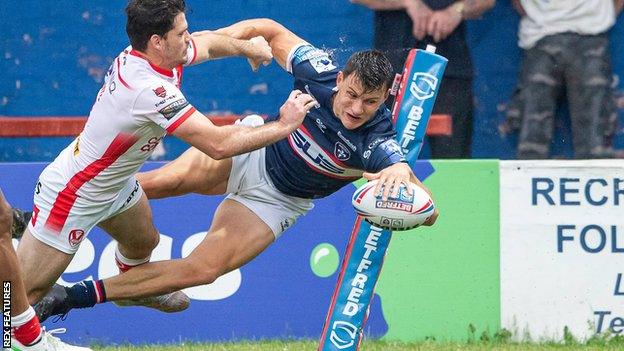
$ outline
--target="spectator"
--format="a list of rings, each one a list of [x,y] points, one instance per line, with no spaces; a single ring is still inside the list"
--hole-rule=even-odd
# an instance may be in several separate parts
[[[624,0],[574,0],[558,1],[536,0],[512,0],[512,4],[521,16],[518,45],[523,49],[523,61],[517,88],[507,111],[507,119],[503,130],[519,130],[518,159],[541,159],[550,157],[550,147],[554,130],[554,117],[560,97],[566,97],[570,114],[575,158],[601,158],[613,156],[611,141],[616,125],[616,112],[612,88],[612,72],[609,49],[608,30],[614,25],[617,13],[621,11]]]
[[[388,55],[396,73],[401,71],[408,52],[412,48],[424,48],[428,44],[436,45],[438,53],[449,60],[433,112],[437,114],[449,114],[452,119],[452,135],[429,137],[432,158],[469,158],[471,154],[471,147],[473,124],[473,98],[472,91],[473,67],[466,38],[466,27],[464,20],[477,18],[496,4],[494,0],[360,0],[350,0],[375,10],[374,28],[374,47]]]

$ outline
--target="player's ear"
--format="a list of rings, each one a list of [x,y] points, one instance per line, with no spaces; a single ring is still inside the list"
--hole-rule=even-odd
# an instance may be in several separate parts
[[[156,34],[153,34],[150,38],[149,40],[156,49],[161,50],[162,48],[162,40],[163,38]]]
[[[337,85],[341,84],[345,77],[344,78],[344,73],[341,71],[339,71],[337,75],[336,81],[336,85]]]

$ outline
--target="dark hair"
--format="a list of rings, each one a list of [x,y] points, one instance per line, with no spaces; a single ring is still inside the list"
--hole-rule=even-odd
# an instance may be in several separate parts
[[[381,88],[386,89],[391,87],[395,75],[391,64],[387,57],[381,52],[377,50],[368,50],[354,53],[347,62],[343,70],[344,77],[346,77],[355,72],[356,77],[360,80],[366,92],[374,91]]]
[[[126,30],[130,43],[133,48],[141,51],[147,49],[147,44],[152,35],[156,35],[163,36],[172,29],[175,17],[180,13],[184,13],[186,8],[185,0],[130,0],[125,10],[127,17]]]

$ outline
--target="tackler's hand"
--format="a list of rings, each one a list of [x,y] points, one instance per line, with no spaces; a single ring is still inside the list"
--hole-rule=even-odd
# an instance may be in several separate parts
[[[299,90],[293,90],[286,102],[282,105],[279,111],[280,115],[279,122],[287,126],[293,132],[303,121],[308,111],[317,104],[317,101],[310,95],[303,93]]]
[[[378,180],[375,190],[375,195],[378,196],[382,193],[382,200],[387,200],[389,195],[392,197],[397,197],[401,183],[406,187],[408,194],[411,195],[412,191],[408,185],[413,174],[408,164],[403,162],[399,162],[376,173],[370,173],[366,172],[362,175],[369,180]]]
[[[248,41],[251,47],[247,55],[247,59],[254,72],[258,70],[258,69],[261,64],[265,66],[269,65],[273,58],[271,48],[265,38],[261,36],[257,36],[250,39]]]

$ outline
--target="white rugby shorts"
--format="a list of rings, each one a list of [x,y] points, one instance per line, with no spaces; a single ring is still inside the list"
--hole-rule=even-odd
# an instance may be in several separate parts
[[[300,216],[305,214],[314,207],[311,199],[300,198],[284,194],[275,188],[266,170],[265,159],[265,147],[252,152],[232,157],[232,167],[227,187],[228,198],[236,201],[247,207],[272,229],[276,239],[288,228],[292,226]],[[255,114],[244,118],[240,123],[247,125],[256,126],[263,124],[263,119]]]
[[[141,198],[143,191],[135,177],[130,178],[117,196],[107,201],[97,201],[89,200],[75,194],[70,187],[47,176],[45,170],[35,189],[33,215],[28,227],[31,234],[40,241],[59,250],[68,254],[75,254],[81,243],[86,237],[92,228],[99,223],[120,213],[134,206]]]

